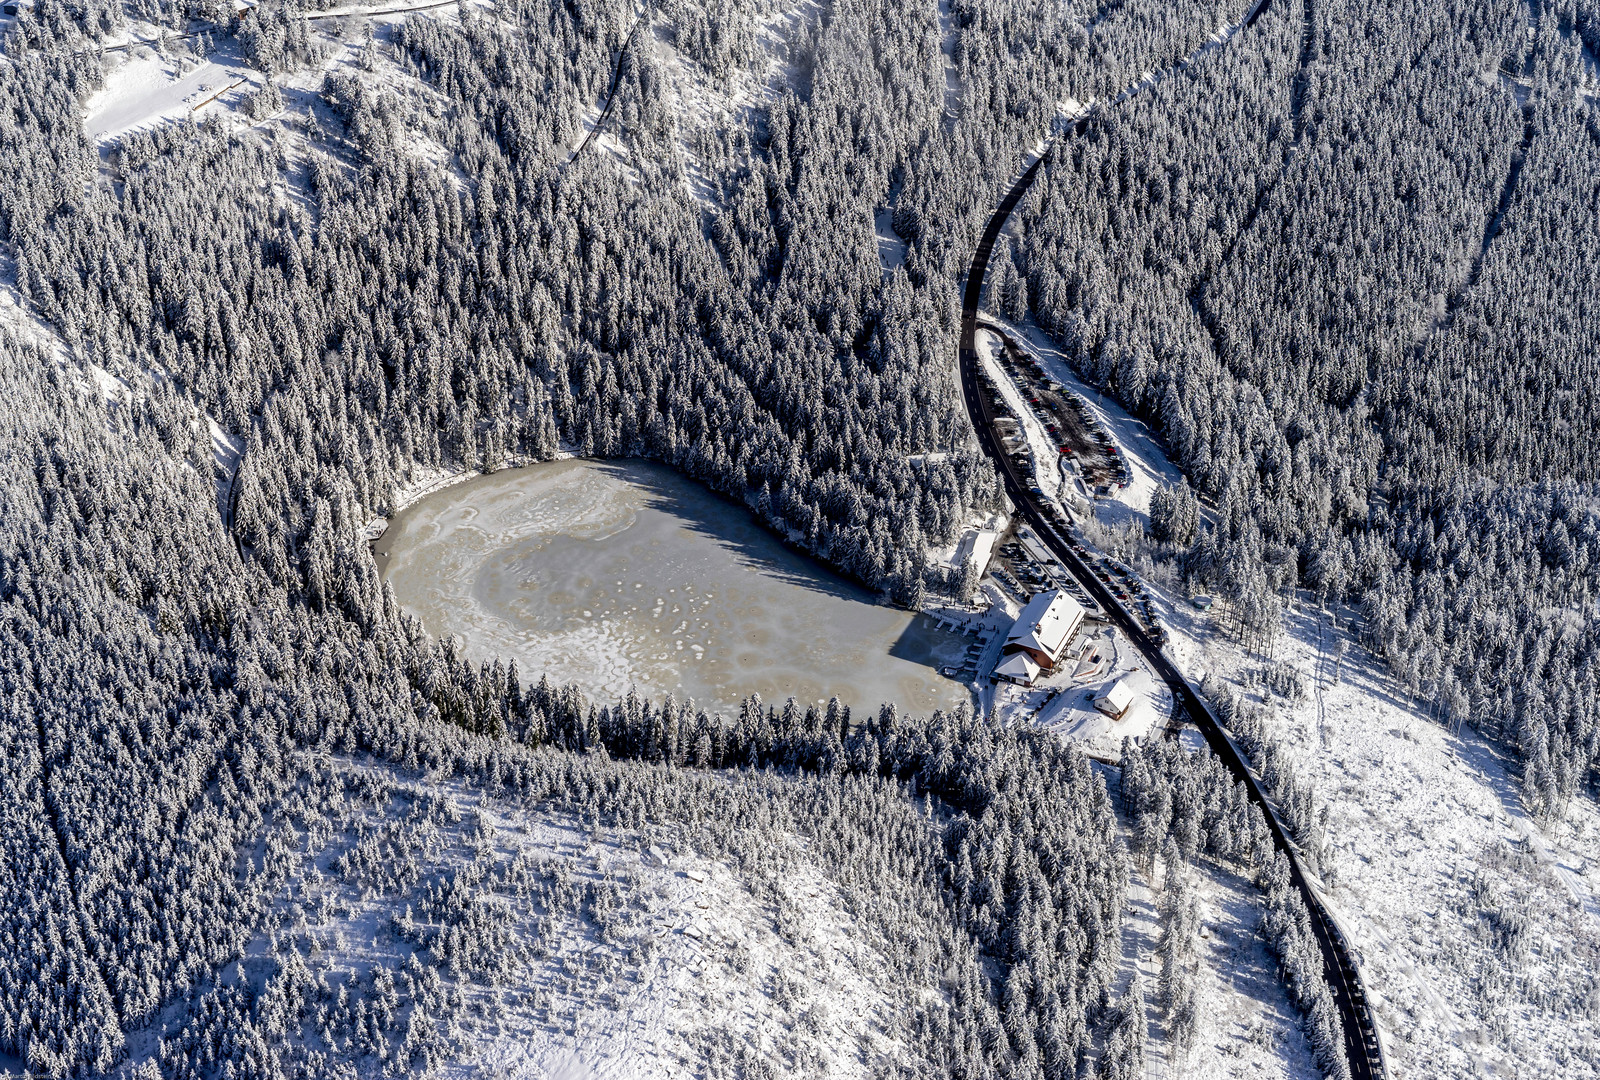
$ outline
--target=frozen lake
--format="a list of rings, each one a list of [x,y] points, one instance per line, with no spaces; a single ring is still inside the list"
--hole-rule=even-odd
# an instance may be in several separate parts
[[[436,492],[398,514],[374,550],[402,605],[436,635],[457,634],[473,658],[515,658],[525,681],[575,682],[597,700],[618,699],[633,685],[653,698],[673,693],[728,712],[753,691],[775,704],[789,697],[809,703],[836,695],[859,715],[894,700],[903,712],[921,714],[969,700],[968,688],[937,673],[939,665],[956,664],[971,639],[939,630],[931,619],[874,602],[874,596],[781,544],[744,510],[665,467],[646,463],[567,460],[486,475]]]

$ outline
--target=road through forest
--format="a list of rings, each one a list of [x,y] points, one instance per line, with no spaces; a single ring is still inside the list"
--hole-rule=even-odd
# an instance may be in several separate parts
[[[964,292],[958,360],[963,396],[982,451],[992,460],[1019,515],[1080,582],[1173,693],[1176,711],[1186,716],[1263,813],[1275,846],[1289,862],[1291,882],[1308,910],[1343,1029],[1345,1055],[1353,1080],[1377,1080],[1387,1076],[1372,1009],[1360,979],[1351,947],[1306,876],[1299,855],[1254,773],[1195,690],[1140,625],[1074,551],[1068,528],[1031,490],[1034,484],[1004,452],[995,425],[996,415],[982,387],[981,367],[975,346],[979,306],[988,262],[1005,223],[1053,151],[1053,144],[1019,176],[990,217],[973,257]],[[1095,119],[1093,112],[1071,125],[1059,138],[1079,138]],[[1258,0],[1239,27],[1250,27],[1265,9],[1268,0]],[[1125,93],[1114,105],[1134,95]]]

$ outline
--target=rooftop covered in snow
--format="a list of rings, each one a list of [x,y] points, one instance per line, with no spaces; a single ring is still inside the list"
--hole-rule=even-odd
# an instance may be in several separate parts
[[[1019,614],[1007,638],[1004,648],[1006,654],[1025,651],[1042,667],[1052,667],[1059,660],[1081,625],[1086,613],[1084,607],[1070,595],[1060,590],[1052,590],[1035,594]]]

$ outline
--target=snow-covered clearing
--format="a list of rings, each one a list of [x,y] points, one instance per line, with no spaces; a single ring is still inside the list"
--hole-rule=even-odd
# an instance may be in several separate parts
[[[1032,722],[1079,746],[1085,752],[1103,760],[1118,760],[1123,738],[1141,740],[1163,729],[1172,707],[1171,694],[1164,683],[1152,677],[1132,648],[1099,636],[1089,644],[1102,653],[1109,652],[1108,663],[1100,675],[1082,683],[1072,682],[1070,669],[1036,685],[1050,695],[1034,717]],[[1114,719],[1095,705],[1095,700],[1119,679],[1127,679],[1137,695],[1122,718]]]
[[[1549,824],[1550,835],[1526,812],[1505,758],[1481,739],[1462,740],[1456,751],[1461,759],[1480,771],[1492,786],[1511,825],[1530,853],[1552,872],[1574,902],[1581,907],[1595,929],[1600,931],[1600,903],[1595,896],[1595,854],[1600,851],[1600,831],[1590,837],[1590,830],[1600,823],[1600,807],[1588,799],[1580,799],[1568,807],[1569,817]]]
[[[907,244],[893,229],[893,210],[881,209],[876,212],[874,219],[875,233],[881,262],[886,273],[891,272],[903,266],[907,256]]]
[[[1544,843],[1523,841],[1531,824],[1517,806],[1516,786],[1501,757],[1471,730],[1453,736],[1409,701],[1383,669],[1324,614],[1303,606],[1286,612],[1286,629],[1271,660],[1245,655],[1221,629],[1219,613],[1198,613],[1181,599],[1152,590],[1172,637],[1171,652],[1191,677],[1214,671],[1248,694],[1264,694],[1254,674],[1268,664],[1287,663],[1299,670],[1313,689],[1298,703],[1269,696],[1275,736],[1326,809],[1332,853],[1321,891],[1353,942],[1379,1018],[1395,1076],[1458,1077],[1480,1076],[1563,1077],[1600,1076],[1600,926],[1582,901],[1600,845],[1600,811],[1584,800]]]
[[[146,49],[138,49],[115,60],[108,56],[108,71],[103,88],[92,95],[86,105],[85,131],[92,142],[103,142],[118,135],[169,120],[177,120],[212,107],[228,108],[260,85],[261,74],[247,67],[237,49],[217,49],[196,66],[162,58]]]
[[[271,126],[276,134],[287,135],[290,147],[299,145],[304,133],[298,121],[310,112],[323,124],[337,127],[337,120],[319,95],[326,76],[339,68],[402,98],[426,99],[437,92],[409,75],[391,53],[380,49],[370,70],[357,63],[363,50],[365,30],[374,29],[377,40],[385,40],[394,28],[417,11],[446,24],[457,22],[461,3],[350,8],[308,14],[319,61],[275,76],[272,81],[283,96],[283,108],[263,119],[252,119],[240,108],[267,84],[262,73],[248,66],[237,42],[219,34],[203,57],[194,55],[201,35],[175,40],[164,54],[138,39],[118,52],[108,52],[105,85],[85,102],[84,131],[91,141],[108,148],[121,135],[169,122],[225,116],[230,128]],[[456,181],[463,179],[440,145],[425,133],[413,131],[407,141],[417,155],[443,168]],[[467,8],[492,8],[488,0],[462,0]],[[157,28],[138,23],[136,34],[154,34]]]
[[[229,520],[232,486],[245,450],[245,444],[242,438],[226,433],[214,418],[207,415],[205,420],[212,447],[213,460],[218,474],[218,508],[225,521]]]
[[[653,27],[643,36],[649,43],[656,60],[668,75],[667,84],[674,99],[673,113],[679,128],[678,148],[683,160],[685,179],[691,194],[702,207],[715,212],[721,205],[719,178],[709,170],[696,146],[697,141],[706,132],[728,128],[740,107],[732,100],[717,101],[719,95],[709,87],[709,76],[684,56],[669,40],[670,27]]]
[[[708,142],[729,141],[734,132],[748,132],[756,120],[758,109],[796,84],[797,73],[788,59],[788,45],[802,29],[822,19],[823,5],[817,0],[802,0],[798,3],[769,0],[750,10],[722,9],[717,18],[743,20],[745,25],[724,31],[733,39],[747,34],[755,47],[754,61],[744,66],[732,64],[722,76],[705,68],[674,43],[678,30],[665,19],[640,32],[639,41],[647,42],[671,99],[686,182],[692,195],[710,214],[721,210],[721,176],[702,148]],[[697,7],[685,3],[683,12],[704,15]]]
[[[502,1021],[475,1026],[465,1056],[455,1067],[464,1075],[482,1070],[555,1075],[564,1067],[594,1078],[691,1075],[703,1042],[751,1038],[770,1055],[794,1053],[825,1063],[828,1075],[871,1075],[865,1063],[898,1056],[899,1047],[882,1034],[891,1000],[883,989],[888,968],[831,883],[803,859],[777,887],[798,905],[799,925],[784,925],[727,865],[690,854],[667,853],[667,865],[659,865],[634,835],[609,831],[585,832],[573,818],[542,819],[462,792],[456,803],[495,830],[503,856],[549,858],[577,880],[625,882],[621,929],[588,927],[578,920],[545,937],[553,946],[543,965],[544,994],[538,973]],[[639,954],[631,984],[604,976],[607,959],[616,954]],[[456,858],[467,856],[458,840]]]
[[[1168,868],[1158,860],[1154,875],[1148,878],[1136,859],[1130,861],[1130,880],[1123,926],[1123,960],[1116,993],[1123,993],[1135,969],[1139,972],[1147,998],[1146,1077],[1150,1080],[1315,1080],[1319,1075],[1300,1027],[1298,1016],[1277,973],[1277,961],[1270,955],[1258,929],[1263,909],[1261,895],[1253,883],[1228,868],[1203,857],[1183,871],[1193,883],[1200,908],[1199,972],[1196,1000],[1199,1028],[1193,1048],[1183,1061],[1174,1060],[1156,995],[1160,982],[1160,963],[1156,950],[1161,935],[1160,896],[1168,881]],[[1119,790],[1120,772],[1099,765],[1113,794]],[[1124,837],[1131,837],[1131,825],[1120,813],[1121,799],[1114,799]]]

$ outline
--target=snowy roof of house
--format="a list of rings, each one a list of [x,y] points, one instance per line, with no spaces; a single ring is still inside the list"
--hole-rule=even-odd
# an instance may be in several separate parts
[[[1058,658],[1082,621],[1086,610],[1072,597],[1058,589],[1035,594],[1019,614],[1007,638],[1006,649],[1023,648],[1044,653],[1053,659]]]
[[[1013,679],[1021,679],[1027,682],[1032,682],[1040,672],[1040,667],[1027,653],[1019,652],[1008,657],[996,667],[995,672],[997,676]]]
[[[1095,699],[1096,706],[1114,715],[1122,715],[1134,701],[1135,691],[1128,678],[1124,677],[1118,679],[1101,695]]]
[[[998,532],[987,529],[968,529],[964,535],[956,551],[952,564],[958,569],[963,568],[971,562],[975,562],[980,574],[986,570],[991,559],[993,550],[998,540]]]

